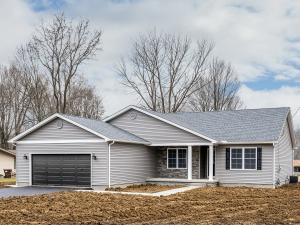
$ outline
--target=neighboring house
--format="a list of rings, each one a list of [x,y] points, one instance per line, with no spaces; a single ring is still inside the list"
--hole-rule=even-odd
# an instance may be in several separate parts
[[[11,150],[7,150],[0,148],[0,175],[4,176],[4,169],[10,169],[14,170],[15,168],[15,158],[16,156],[15,151]]]
[[[196,185],[217,184],[228,186],[239,185],[273,187],[284,184],[289,181],[289,176],[293,174],[293,149],[295,145],[295,140],[290,108],[251,109],[231,111],[209,112],[187,112],[162,114],[133,106],[130,106],[101,121],[59,114],[54,115],[9,141],[16,144],[17,158],[17,185],[21,186],[32,185],[89,186],[106,186],[146,182],[186,183]]]

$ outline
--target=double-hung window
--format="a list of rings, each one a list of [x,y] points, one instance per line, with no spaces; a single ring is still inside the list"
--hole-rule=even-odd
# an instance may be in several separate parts
[[[187,165],[187,149],[185,148],[168,148],[167,153],[167,168],[172,169],[186,169]]]
[[[231,151],[231,169],[242,169],[243,167],[243,149],[241,148],[232,148]]]
[[[257,148],[255,147],[244,147],[242,148],[231,148],[230,151],[230,168],[233,170],[256,170],[257,168]]]

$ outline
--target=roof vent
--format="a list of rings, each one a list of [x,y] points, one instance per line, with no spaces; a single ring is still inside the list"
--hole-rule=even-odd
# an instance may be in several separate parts
[[[137,117],[137,113],[135,112],[131,112],[130,114],[130,118],[133,120],[135,120]]]
[[[63,127],[63,120],[57,120],[57,121],[56,125],[58,129],[62,129]]]

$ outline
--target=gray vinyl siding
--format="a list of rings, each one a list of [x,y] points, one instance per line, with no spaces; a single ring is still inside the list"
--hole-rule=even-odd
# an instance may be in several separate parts
[[[146,140],[151,142],[152,144],[171,143],[208,143],[209,141],[171,125],[142,113],[132,109],[108,122],[111,124],[129,132],[138,136]],[[132,113],[136,113],[136,118],[133,118]]]
[[[140,183],[144,182],[148,178],[152,178],[156,176],[156,161],[155,150],[148,147],[142,145],[126,144],[121,143],[117,143],[112,145],[111,150],[111,185],[134,183]]]
[[[108,147],[107,143],[79,143],[57,144],[53,143],[49,144],[22,144],[18,143],[16,149],[16,161],[17,165],[16,169],[17,173],[16,177],[17,181],[17,185],[21,186],[25,186],[30,185],[30,181],[31,177],[30,173],[31,159],[30,155],[33,154],[90,154],[94,153],[98,159],[95,160],[91,159],[92,167],[92,186],[103,185],[107,185],[107,177]],[[26,161],[23,157],[25,153],[30,157]]]
[[[227,146],[223,145],[217,147],[216,152],[216,165],[215,163],[216,171],[215,176],[221,184],[243,184],[266,185],[273,185],[273,153],[274,155],[273,145],[255,145],[257,147],[262,147],[262,170],[226,170],[226,148],[233,147],[235,146]],[[245,147],[254,146],[246,144],[244,145],[239,145],[239,147]]]
[[[23,140],[30,141],[51,140],[57,140],[66,139],[70,140],[85,139],[98,139],[99,137],[85,130],[66,121],[63,121],[63,127],[59,130],[57,126],[57,121],[62,119],[57,118],[45,125],[24,137],[20,140],[25,141]]]
[[[275,160],[276,170],[275,168],[276,183],[280,185],[284,184],[284,183],[288,182],[289,178],[289,176],[293,174],[293,166],[292,168],[293,162],[293,152],[291,138],[289,130],[288,123],[286,122],[283,129],[282,133],[279,139],[277,144],[275,145],[275,149],[276,155]]]

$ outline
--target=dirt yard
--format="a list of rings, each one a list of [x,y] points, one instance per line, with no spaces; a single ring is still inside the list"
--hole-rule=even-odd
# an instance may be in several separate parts
[[[121,189],[120,187],[105,189],[109,191],[128,192],[135,192],[142,193],[140,192],[147,193],[152,193],[164,191],[178,188],[185,187],[182,185],[167,185],[149,184],[141,184],[139,185],[132,185],[122,188]]]
[[[222,187],[197,189],[187,192],[167,197],[153,197],[111,194],[101,194],[86,192],[81,192],[57,193],[35,197],[23,197],[0,200],[0,224],[110,224],[293,224],[300,223],[300,186],[296,187],[288,187],[277,189],[223,188]]]

